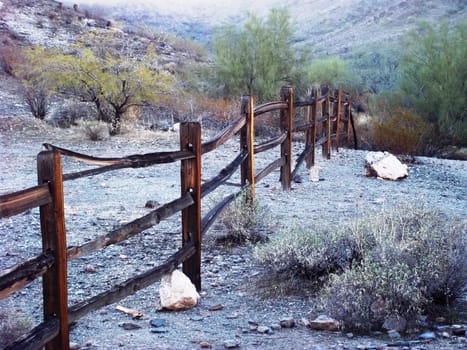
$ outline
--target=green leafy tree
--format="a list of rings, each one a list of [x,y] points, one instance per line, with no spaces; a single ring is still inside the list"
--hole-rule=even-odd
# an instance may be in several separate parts
[[[436,126],[442,139],[462,145],[467,145],[467,22],[463,22],[450,30],[447,24],[433,25],[426,23],[421,24],[419,29],[410,33],[405,39],[405,49],[402,59],[402,66],[401,89],[406,94],[409,104],[415,108],[418,113]]]
[[[286,9],[272,9],[266,19],[262,19],[250,14],[243,27],[232,25],[224,25],[216,33],[213,45],[214,55],[214,82],[223,88],[223,93],[227,96],[246,94],[255,95],[260,101],[276,96],[281,85],[291,83],[300,75],[299,71],[301,66],[300,61],[306,59],[306,54],[299,56],[293,46],[293,31],[289,15]]]
[[[335,58],[331,58],[315,60],[312,62],[306,72],[307,80],[310,84],[323,84],[335,88],[340,88],[349,87],[352,83],[352,78],[348,67],[345,61],[337,57]]]

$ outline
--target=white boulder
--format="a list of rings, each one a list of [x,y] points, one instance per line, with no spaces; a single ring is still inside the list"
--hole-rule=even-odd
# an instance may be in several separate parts
[[[172,273],[162,277],[160,288],[160,303],[162,308],[175,311],[191,309],[197,304],[200,299],[200,297],[195,287],[187,276],[182,272],[175,269]]]
[[[386,152],[369,152],[365,158],[365,167],[367,176],[376,176],[379,178],[391,180],[396,180],[404,178],[408,176],[407,165],[401,163],[395,156],[390,153]]]

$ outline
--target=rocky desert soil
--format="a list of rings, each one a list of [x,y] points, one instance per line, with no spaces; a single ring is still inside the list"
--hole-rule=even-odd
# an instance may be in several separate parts
[[[394,340],[385,334],[360,336],[337,332],[321,332],[305,327],[302,319],[312,318],[313,299],[296,296],[265,297],[257,283],[267,271],[254,260],[249,246],[226,247],[209,243],[215,235],[222,234],[216,226],[207,234],[203,252],[201,303],[193,309],[181,312],[163,312],[158,310],[158,283],[117,303],[141,312],[143,316],[137,320],[115,309],[117,304],[109,305],[80,319],[71,329],[71,340],[76,349],[199,349],[204,347],[214,349],[236,348],[245,349],[304,349],[317,350],[340,349],[466,349],[466,338],[436,332],[436,339],[425,342],[418,341],[417,337],[428,329]],[[395,182],[365,177],[363,165],[366,152],[342,149],[329,160],[318,157],[320,182],[312,182],[304,168],[300,172],[301,182],[293,184],[291,192],[282,192],[277,171],[257,185],[257,197],[271,223],[268,235],[282,234],[284,227],[324,225],[345,223],[403,202],[435,208],[461,220],[466,220],[467,204],[467,167],[465,162],[419,157],[410,165],[408,178]],[[148,212],[145,203],[151,199],[163,204],[179,196],[179,167],[177,163],[140,169],[127,169],[65,183],[65,208],[68,246],[80,244]],[[178,149],[176,133],[158,133],[140,130],[99,142],[87,141],[78,129],[54,129],[27,117],[1,117],[0,122],[0,169],[1,195],[36,185],[36,154],[42,150],[42,143],[47,142],[95,156],[119,156]],[[69,301],[71,305],[110,288],[115,284],[161,263],[181,245],[180,217],[176,215],[168,220],[121,244],[107,248],[91,256],[75,259],[69,263]],[[39,253],[41,248],[39,212],[35,209],[17,216],[0,220],[0,270]],[[39,323],[41,317],[41,284],[37,281],[8,299],[9,305],[18,315]],[[229,163],[239,146],[235,140],[203,158],[203,180],[208,179]],[[204,212],[225,193],[236,191],[228,186],[219,191],[203,203]],[[63,162],[64,173],[86,168],[80,163],[64,157]],[[258,156],[257,165],[258,170],[276,155]],[[280,321],[292,317],[297,325],[292,328],[281,328]],[[167,324],[157,331],[149,323],[155,319],[163,319]],[[296,142],[295,153],[299,153],[301,144]]]

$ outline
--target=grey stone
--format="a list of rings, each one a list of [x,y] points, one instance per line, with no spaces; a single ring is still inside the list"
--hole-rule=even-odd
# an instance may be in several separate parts
[[[225,340],[223,344],[224,348],[229,349],[238,348],[240,345],[241,344],[237,341],[233,340]]]
[[[418,338],[418,339],[425,340],[433,340],[437,338],[435,333],[433,332],[424,332],[426,333],[422,333]]]
[[[291,317],[286,317],[288,318],[281,319],[280,322],[280,326],[283,328],[293,328],[295,325],[295,320]]]
[[[310,322],[310,328],[317,330],[336,331],[339,329],[339,322],[336,320],[326,315],[319,315],[318,317]]]
[[[270,327],[266,326],[258,326],[257,328],[257,332],[260,333],[264,334],[266,333],[270,333],[272,331]]]
[[[150,325],[153,327],[163,327],[167,325],[167,321],[168,320],[164,319],[157,318],[155,319],[150,320]]]
[[[142,327],[138,325],[133,323],[123,323],[119,326],[125,330],[134,330],[139,329]]]
[[[158,327],[156,328],[151,328],[150,332],[158,334],[162,333],[166,333],[168,332],[168,328],[164,327]]]

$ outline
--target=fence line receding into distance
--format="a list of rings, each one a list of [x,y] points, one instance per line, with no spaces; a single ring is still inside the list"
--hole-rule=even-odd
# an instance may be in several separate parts
[[[278,168],[283,190],[290,190],[291,182],[300,166],[305,162],[308,169],[315,164],[316,147],[321,146],[324,157],[330,159],[332,146],[338,151],[343,137],[350,144],[356,140],[352,118],[349,95],[339,90],[330,90],[325,95],[314,89],[306,100],[294,102],[293,88],[282,87],[280,100],[255,106],[252,96],[242,96],[240,115],[215,137],[205,142],[201,143],[201,127],[199,123],[182,123],[180,127],[180,149],[172,152],[159,152],[115,158],[96,157],[79,153],[49,144],[43,144],[46,149],[37,155],[38,186],[0,196],[0,219],[11,217],[36,207],[40,207],[40,215],[42,242],[42,253],[0,272],[0,299],[5,298],[23,288],[35,279],[42,277],[43,301],[43,322],[6,348],[10,350],[39,349],[45,346],[46,350],[69,349],[69,325],[85,315],[102,307],[116,302],[152,284],[182,264],[184,272],[200,291],[201,287],[201,238],[223,211],[242,191],[246,191],[250,200],[255,199],[255,185]],[[79,246],[66,247],[63,182],[126,168],[136,168],[158,165],[180,161],[181,196],[138,218]],[[119,243],[148,229],[178,212],[182,213],[181,217],[182,247],[161,264],[116,285],[111,289],[68,307],[67,286],[67,261],[93,253],[110,245]],[[240,144],[237,156],[213,178],[201,183],[201,160],[203,155],[221,146],[238,133]],[[224,197],[205,216],[201,217],[202,198],[227,182],[238,169],[240,173],[239,190]],[[279,111],[279,135],[259,144],[255,144],[255,120],[274,111]],[[99,165],[93,169],[63,174],[61,160],[63,156]],[[278,158],[260,170],[255,170],[255,155],[276,148],[280,148]],[[292,167],[292,136],[298,132],[305,132],[304,148]]]

